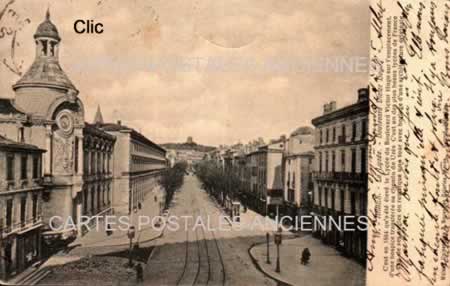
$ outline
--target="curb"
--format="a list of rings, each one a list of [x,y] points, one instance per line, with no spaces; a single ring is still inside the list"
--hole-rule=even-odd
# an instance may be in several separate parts
[[[107,247],[119,247],[128,246],[129,244],[129,242],[125,242],[125,243],[114,244],[108,245],[84,245],[86,246],[80,245],[76,246],[74,249],[78,247],[83,248],[88,248]],[[163,236],[165,228],[166,228],[166,224],[164,224],[164,226],[157,235],[145,240],[141,241],[137,240],[136,242],[140,244],[143,243],[147,243],[160,238]],[[142,231],[141,229],[140,233]]]
[[[265,244],[265,242],[260,242],[262,243],[252,243],[250,247],[248,249],[248,253],[251,259],[253,264],[254,264],[255,268],[267,277],[275,281],[275,283],[276,281],[278,286],[293,286],[293,285],[287,282],[273,276],[265,271],[264,270],[259,264],[257,259],[253,256],[252,252],[251,252],[254,247],[259,246]]]

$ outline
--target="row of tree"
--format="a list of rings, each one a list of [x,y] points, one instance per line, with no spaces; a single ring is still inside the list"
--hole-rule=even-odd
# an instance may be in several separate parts
[[[164,207],[166,209],[168,208],[172,200],[175,193],[183,184],[184,180],[184,176],[187,171],[187,162],[177,162],[174,166],[165,170],[162,174],[160,180],[160,185],[164,188],[165,192],[165,196]]]
[[[203,189],[218,200],[219,202],[224,203],[224,200],[228,198],[232,200],[236,199],[243,188],[242,184],[238,176],[233,172],[227,172],[222,169],[215,161],[209,160],[203,160],[196,164],[195,168],[196,174],[202,184]]]

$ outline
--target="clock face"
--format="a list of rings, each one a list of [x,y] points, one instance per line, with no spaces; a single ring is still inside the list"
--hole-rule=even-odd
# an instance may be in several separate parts
[[[73,116],[71,112],[67,110],[63,110],[65,111],[60,112],[57,117],[56,120],[57,125],[62,132],[63,134],[68,135],[72,134],[73,130],[74,123],[73,122]]]

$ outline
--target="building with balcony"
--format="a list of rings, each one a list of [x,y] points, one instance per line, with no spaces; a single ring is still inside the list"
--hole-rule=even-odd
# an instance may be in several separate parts
[[[42,155],[45,151],[35,146],[21,142],[17,142],[0,136],[0,279],[7,280],[23,271],[41,258],[41,232],[44,225],[42,218],[42,209],[44,188],[42,184],[43,179],[42,174]]]
[[[368,89],[364,88],[358,90],[358,101],[353,104],[336,110],[336,103],[332,102],[325,105],[323,115],[313,119],[312,124],[316,127],[315,142],[315,171],[313,175],[314,186],[313,201],[313,214],[323,216],[332,216],[336,221],[343,216],[354,216],[356,221],[356,217],[366,215],[367,209],[367,151],[368,143],[367,136],[369,105],[368,99],[369,95]],[[360,231],[340,231],[336,228],[326,231],[317,231],[314,235],[321,238],[326,243],[335,246],[349,256],[354,257],[361,261],[365,261],[366,249],[366,232]]]
[[[161,173],[167,168],[166,150],[135,130],[122,124],[120,120],[116,123],[109,123],[95,122],[96,126],[100,128],[107,133],[116,137],[113,153],[113,186],[112,203],[114,210],[120,213],[128,213],[138,208],[146,196],[156,190],[159,186],[159,181]]]
[[[300,127],[291,133],[290,137],[287,139],[285,151],[283,155],[284,197],[284,214],[292,217],[293,221],[297,217],[305,214],[309,214],[312,203],[313,184],[312,179],[314,152],[314,129],[306,126],[304,127]]]

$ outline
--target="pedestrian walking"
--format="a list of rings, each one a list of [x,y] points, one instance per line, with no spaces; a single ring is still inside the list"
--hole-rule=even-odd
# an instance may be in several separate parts
[[[307,265],[309,262],[309,260],[311,256],[311,254],[308,248],[305,248],[302,253],[301,256],[301,264],[303,265]]]
[[[143,282],[143,268],[141,264],[142,263],[137,263],[136,268],[135,266],[136,272],[136,279],[137,283],[142,282]]]
[[[113,235],[111,234],[113,233],[110,223],[107,223],[106,228],[106,232],[107,236]]]

